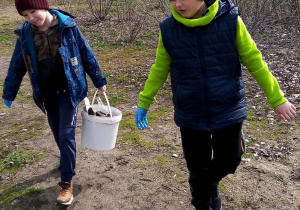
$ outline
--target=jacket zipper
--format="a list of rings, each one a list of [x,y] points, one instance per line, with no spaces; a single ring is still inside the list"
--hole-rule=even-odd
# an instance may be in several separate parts
[[[50,56],[51,64],[51,70],[49,71],[55,70],[53,71],[57,72],[57,68],[54,67],[53,61],[53,57],[50,45],[51,44],[49,39],[48,30],[46,31],[46,35],[48,46]],[[56,81],[54,85],[55,87],[56,88],[57,88],[57,84]]]

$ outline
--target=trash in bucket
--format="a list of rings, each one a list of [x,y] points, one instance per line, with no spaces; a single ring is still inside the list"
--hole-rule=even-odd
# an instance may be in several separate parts
[[[119,123],[122,118],[122,112],[118,109],[109,105],[108,99],[105,93],[103,93],[106,99],[107,105],[105,105],[101,102],[97,98],[98,104],[93,104],[98,91],[95,92],[93,100],[91,105],[86,97],[84,100],[85,104],[82,111],[82,124],[81,143],[84,147],[95,150],[109,150],[114,148],[115,146],[118,131]],[[105,116],[90,115],[87,110],[91,109],[95,113],[99,112],[103,112],[103,110],[108,110],[109,113]]]

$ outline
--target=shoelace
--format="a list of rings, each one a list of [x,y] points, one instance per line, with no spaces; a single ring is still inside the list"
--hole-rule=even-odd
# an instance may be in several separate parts
[[[62,188],[61,187],[60,194],[64,196],[68,193],[68,189],[64,189]]]

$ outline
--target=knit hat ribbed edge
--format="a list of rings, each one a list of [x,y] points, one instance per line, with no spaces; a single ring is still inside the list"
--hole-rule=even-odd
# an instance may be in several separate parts
[[[48,0],[15,0],[15,6],[19,14],[22,16],[22,12],[29,9],[42,9],[49,10],[49,5]]]

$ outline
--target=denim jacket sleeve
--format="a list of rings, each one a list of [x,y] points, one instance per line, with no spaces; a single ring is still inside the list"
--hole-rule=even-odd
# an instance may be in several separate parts
[[[74,27],[73,29],[73,33],[74,33],[76,37],[76,41],[79,48],[83,66],[85,71],[89,76],[93,82],[96,88],[102,87],[102,86],[107,84],[106,80],[100,68],[100,66],[94,53],[84,36],[78,27]]]
[[[20,40],[17,40],[15,46],[15,47],[12,58],[10,62],[10,63],[7,75],[5,81],[3,89],[3,93],[2,98],[3,98],[9,101],[13,101],[15,98],[18,92],[21,83],[23,78],[26,73],[26,69],[23,57]]]

